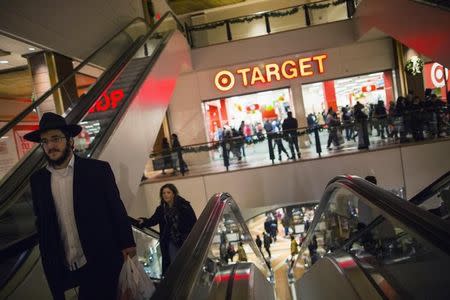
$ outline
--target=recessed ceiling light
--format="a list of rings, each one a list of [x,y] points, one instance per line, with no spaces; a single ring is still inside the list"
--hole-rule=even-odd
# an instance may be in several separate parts
[[[0,60],[0,64],[8,64],[9,62],[10,61],[4,60]]]
[[[37,49],[33,47],[29,47],[28,50],[33,51],[35,51]]]

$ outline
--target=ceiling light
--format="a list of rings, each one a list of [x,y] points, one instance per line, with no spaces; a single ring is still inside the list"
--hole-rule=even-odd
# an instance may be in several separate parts
[[[4,60],[0,60],[0,64],[8,64],[9,62],[10,61]]]
[[[28,50],[33,51],[35,51],[37,49],[33,47],[29,47]]]

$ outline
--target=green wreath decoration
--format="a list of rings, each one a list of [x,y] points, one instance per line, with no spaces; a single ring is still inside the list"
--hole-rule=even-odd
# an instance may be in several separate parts
[[[410,74],[414,76],[422,73],[424,65],[424,63],[423,59],[418,56],[412,56],[407,62],[405,67],[405,71]]]

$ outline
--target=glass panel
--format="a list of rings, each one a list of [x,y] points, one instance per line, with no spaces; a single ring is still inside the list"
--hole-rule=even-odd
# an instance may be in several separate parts
[[[331,4],[335,1],[325,1],[309,5],[309,9],[310,15],[311,25],[325,24],[326,23],[347,19],[347,10],[345,1],[343,4],[335,5]],[[314,7],[321,7],[315,10]]]
[[[0,286],[2,286],[3,287],[6,282],[6,280],[8,280],[10,275],[12,275],[12,272],[17,264],[18,261],[23,258],[28,254],[28,250],[20,253],[7,259],[2,261],[0,265]]]
[[[16,201],[4,211],[0,217],[0,232],[2,232],[0,239],[0,249],[11,243],[15,241],[23,238],[35,232],[35,219],[33,209],[33,205],[31,200],[31,196],[28,187],[24,193],[25,196],[20,198]]]
[[[91,154],[93,143],[106,129],[116,115],[122,101],[131,84],[120,86],[120,73],[115,81],[100,98],[81,123],[83,130],[79,137],[75,139],[75,151],[82,155],[87,156]],[[34,218],[29,188],[23,189],[15,202],[0,216],[0,232],[3,232],[0,247],[19,239],[35,231]],[[133,23],[123,32],[114,38],[93,57],[90,64],[86,66],[81,70],[93,70],[97,72],[97,76],[101,76],[123,53],[124,49],[128,49],[138,38],[147,33],[148,27],[143,23]],[[146,265],[149,275],[156,278],[160,277],[161,269],[159,260],[160,254],[157,246],[147,238],[137,237],[144,242],[144,248],[148,250],[139,253],[140,257]],[[146,66],[142,61],[149,59],[164,36],[155,31],[124,69],[138,65],[141,69]],[[38,107],[38,112],[42,113],[48,99]],[[75,97],[72,102],[83,101],[83,94],[79,99]],[[94,82],[86,88],[87,92],[96,83],[97,77]],[[134,79],[138,80],[141,73],[135,72]],[[64,93],[65,84],[57,91]],[[0,156],[6,152],[0,147],[0,148]],[[10,165],[8,169],[13,168],[17,160]],[[16,130],[17,126],[10,131],[12,132]],[[6,138],[1,138],[2,143]],[[66,113],[70,112],[69,108]]]
[[[150,278],[155,279],[161,279],[162,275],[162,257],[160,248],[159,239],[154,237],[143,230],[140,230],[133,227],[133,235],[136,243],[138,260],[143,264],[144,269]]]
[[[244,22],[235,23],[230,25],[232,36],[232,40],[236,40],[254,37],[263,35],[267,34],[266,25],[264,15],[258,15],[257,18],[249,22],[244,21]]]
[[[271,33],[275,33],[305,27],[307,26],[306,23],[305,13],[302,5],[296,8],[299,9],[293,14],[280,17],[271,17],[269,18],[271,30]],[[275,13],[283,13],[290,10],[285,10],[275,11]]]
[[[204,47],[210,45],[227,42],[228,40],[226,28],[225,23],[223,25],[213,28],[206,30],[195,30],[190,32],[194,47]]]
[[[102,94],[101,96],[92,107],[87,115],[79,123],[83,128],[82,132],[75,140],[75,150],[79,155],[89,157],[95,146],[99,143],[99,139],[109,127],[127,98],[132,91],[135,82],[140,79],[152,57],[153,53],[160,45],[168,33],[164,33],[154,32],[136,53],[134,57],[128,62],[121,72]]]
[[[445,185],[435,194],[418,206],[426,210],[428,210],[441,217],[445,219],[449,217],[450,205],[450,181]]]
[[[249,233],[245,224],[241,224],[233,211],[229,205],[227,205],[222,215],[221,220],[217,226],[215,232],[214,237],[209,247],[207,259],[204,262],[203,271],[197,279],[193,290],[193,299],[203,299],[207,295],[212,295],[212,291],[217,288],[223,281],[228,281],[231,271],[233,265],[240,262],[252,262],[270,282],[273,276],[266,262]]]
[[[40,95],[36,95],[36,101],[44,100],[37,108],[24,117],[20,122],[7,132],[0,139],[0,180],[21,160],[26,156],[29,151],[37,147],[34,143],[24,140],[23,136],[27,133],[36,129],[38,125],[39,117],[44,113],[50,111],[55,111],[55,105],[61,109],[66,110],[84,99],[84,95],[96,84],[101,75],[114,64],[117,60],[138,38],[147,33],[148,27],[144,22],[137,20],[131,24],[119,34],[113,38],[106,44],[100,48],[96,54],[90,58],[86,65],[66,79],[53,93],[44,98]],[[74,62],[74,68],[78,66],[79,62]],[[2,127],[7,123],[0,123]],[[76,86],[82,86],[79,90]]]
[[[296,266],[308,268],[325,255],[339,249],[344,249],[354,256],[362,267],[378,286],[381,291],[389,298],[401,296],[410,299],[443,299],[449,292],[446,282],[450,275],[450,260],[449,256],[379,209],[345,188],[337,188],[333,193],[327,206],[302,249],[299,259]]]

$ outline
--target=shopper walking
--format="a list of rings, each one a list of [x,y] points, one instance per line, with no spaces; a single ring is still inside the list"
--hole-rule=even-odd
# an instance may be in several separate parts
[[[194,225],[197,219],[193,210],[189,202],[179,195],[179,193],[175,185],[170,183],[163,185],[160,189],[160,204],[156,209],[155,213],[149,218],[139,218],[139,223],[141,227],[150,227],[159,225],[160,229],[160,245],[162,257],[162,270],[164,275],[166,273],[168,268],[175,258],[179,250],[188,236]]]
[[[163,165],[162,174],[166,174],[165,169],[172,167],[172,162],[170,146],[168,139],[164,137],[162,140],[162,147]]]
[[[269,258],[271,258],[270,246],[272,242],[272,239],[269,234],[268,234],[264,232],[263,235],[263,241],[264,247],[266,251],[268,254]]]
[[[361,103],[357,102],[357,103],[354,107],[354,112],[355,122],[357,123],[358,131],[358,149],[368,149],[369,145],[369,139],[368,126],[367,122],[368,118],[367,114],[363,111],[364,106]]]
[[[261,253],[262,253],[262,242],[259,235],[258,236],[257,234],[256,239],[255,241],[258,248]]]
[[[229,258],[230,262],[233,262],[233,259],[236,253],[235,249],[234,248],[234,247],[230,241],[227,248],[228,260]]]
[[[171,135],[172,139],[172,151],[174,152],[173,159],[174,170],[176,170],[176,166],[180,167],[180,171],[183,175],[184,172],[188,171],[188,168],[186,163],[183,158],[182,150],[183,150],[178,137],[175,133]]]
[[[300,160],[301,156],[298,143],[298,135],[297,131],[298,125],[297,119],[292,116],[292,112],[288,112],[287,114],[287,118],[283,121],[282,128],[285,135],[288,138],[289,146],[291,153],[291,159],[296,159],[295,151],[294,150],[294,146],[297,153],[297,155]]]
[[[284,153],[287,157],[289,160],[289,155],[286,149],[283,144],[282,140],[282,136],[280,133],[279,127],[274,124],[273,124],[272,128],[274,129],[272,130],[274,142],[277,147],[279,156],[279,161],[283,160],[282,159],[282,155],[280,154]]]
[[[54,299],[65,299],[64,294],[66,290],[79,287],[79,299],[117,299],[118,278],[125,258],[136,254],[135,244],[127,214],[119,194],[112,169],[107,162],[79,157],[73,154],[74,138],[83,130],[79,125],[66,124],[65,118],[50,112],[44,114],[39,123],[39,129],[25,135],[24,138],[29,141],[40,143],[48,164],[31,176],[31,190],[42,263],[47,281]]]
[[[298,244],[296,240],[295,239],[294,235],[291,235],[291,243],[290,247],[291,251],[291,256],[293,257],[298,254]]]
[[[383,101],[381,100],[380,100],[375,107],[374,112],[374,117],[377,121],[377,125],[378,135],[379,137],[381,134],[381,138],[384,139],[386,138],[385,133],[387,133],[387,112]]]
[[[238,261],[241,262],[247,262],[247,256],[242,242],[239,242],[238,247],[238,251],[237,249],[238,255]]]

